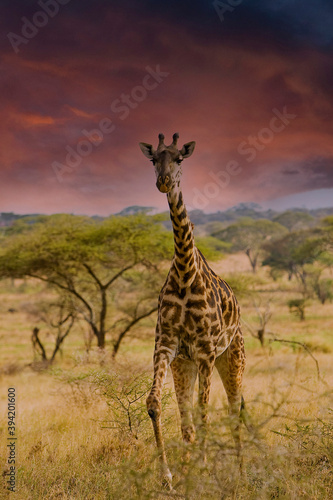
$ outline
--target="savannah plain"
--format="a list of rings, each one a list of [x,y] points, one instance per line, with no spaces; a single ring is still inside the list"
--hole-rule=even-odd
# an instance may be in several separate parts
[[[218,374],[214,374],[210,404],[210,423],[207,447],[207,463],[201,461],[201,451],[195,443],[192,448],[190,462],[185,472],[182,467],[183,446],[181,441],[179,416],[170,372],[165,386],[163,425],[169,463],[174,479],[174,492],[165,491],[160,483],[158,461],[152,427],[145,410],[145,400],[152,378],[155,313],[140,321],[124,338],[115,359],[111,354],[112,338],[107,334],[104,352],[97,348],[95,339],[87,339],[87,329],[80,324],[72,329],[52,364],[46,365],[32,348],[31,335],[36,323],[27,312],[25,304],[37,303],[53,293],[45,284],[33,279],[5,279],[0,282],[0,359],[1,445],[0,450],[2,478],[0,497],[21,500],[54,499],[79,500],[180,498],[204,500],[227,499],[297,499],[316,500],[333,498],[333,362],[333,304],[329,300],[322,304],[314,297],[307,302],[305,321],[289,311],[287,301],[299,295],[299,284],[283,275],[272,279],[267,266],[260,267],[255,275],[244,252],[225,255],[210,263],[215,272],[234,285],[241,308],[247,359],[243,393],[252,426],[250,432],[242,425],[243,457],[243,473],[239,468],[229,426],[226,396]],[[7,406],[8,388],[16,388],[16,492],[8,492]],[[263,347],[255,335],[260,326],[260,313],[264,314],[269,303],[269,310]],[[47,351],[53,350],[54,338],[43,327],[40,337]]]

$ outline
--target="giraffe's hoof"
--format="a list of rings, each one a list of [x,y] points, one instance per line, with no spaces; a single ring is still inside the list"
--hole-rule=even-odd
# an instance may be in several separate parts
[[[168,470],[163,474],[162,483],[163,488],[167,489],[169,491],[174,491],[173,487],[172,486],[172,475],[170,471]]]

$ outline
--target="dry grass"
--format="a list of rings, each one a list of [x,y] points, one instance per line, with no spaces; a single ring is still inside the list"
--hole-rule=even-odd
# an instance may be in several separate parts
[[[243,429],[245,475],[240,476],[227,416],[225,395],[218,375],[214,374],[211,404],[211,424],[208,442],[208,458],[206,466],[200,462],[200,450],[194,446],[188,472],[184,475],[181,467],[182,457],[178,418],[175,400],[170,401],[164,413],[168,455],[180,498],[207,499],[229,498],[260,499],[272,498],[295,499],[332,499],[333,417],[329,409],[333,407],[332,394],[329,389],[333,380],[333,368],[327,355],[321,354],[317,357],[328,386],[317,380],[312,360],[307,356],[284,353],[268,356],[255,352],[248,356],[248,366],[245,379],[244,393],[250,415],[256,430],[254,435]],[[3,375],[1,382],[1,405],[5,406],[5,397],[8,386],[16,386],[18,413],[18,490],[15,497],[19,499],[126,499],[165,498],[159,484],[158,465],[149,419],[141,423],[139,432],[134,435],[126,424],[126,415],[121,428],[115,424],[112,409],[106,404],[110,397],[103,394],[103,385],[96,383],[96,373],[104,373],[106,382],[115,372],[120,377],[128,378],[128,367],[116,366],[111,373],[97,364],[89,364],[66,370],[37,373],[27,371],[13,375]],[[5,440],[1,440],[2,465],[6,460]],[[7,430],[2,426],[1,432],[4,437]],[[81,376],[89,372],[91,377]],[[170,377],[167,385],[171,386]]]
[[[160,485],[155,446],[150,422],[143,410],[147,377],[152,375],[153,319],[148,320],[124,341],[116,364],[107,355],[101,368],[99,355],[93,350],[88,360],[84,352],[82,332],[75,331],[64,347],[64,355],[51,370],[33,371],[29,365],[33,358],[30,340],[31,326],[19,305],[28,299],[39,300],[37,295],[11,288],[7,293],[2,289],[0,311],[0,335],[2,346],[0,357],[0,393],[1,415],[6,415],[6,397],[8,387],[15,387],[17,392],[18,464],[17,492],[13,495],[17,500],[58,499],[85,500],[170,498]],[[177,407],[174,396],[165,402],[164,423],[168,457],[176,486],[174,497],[194,500],[241,499],[251,500],[284,499],[328,500],[333,498],[333,394],[332,332],[333,320],[333,304],[321,305],[314,301],[309,305],[306,322],[302,322],[290,315],[286,303],[290,295],[296,293],[286,280],[271,283],[265,270],[261,270],[255,284],[263,300],[270,298],[273,315],[270,328],[278,337],[305,342],[312,348],[319,365],[322,380],[318,380],[315,362],[301,347],[274,343],[261,350],[258,342],[246,334],[247,364],[244,380],[244,395],[255,432],[243,430],[244,456],[244,474],[240,474],[228,421],[225,394],[218,376],[214,372],[210,412],[211,422],[208,440],[206,465],[201,461],[201,449],[194,445],[187,473],[182,470],[182,448]],[[114,394],[121,396],[123,387],[129,387],[131,377],[142,381],[142,399],[128,410],[138,417],[135,433],[128,427],[128,414],[116,413]],[[1,437],[0,452],[2,472],[7,471],[6,420],[1,418]],[[244,318],[253,324],[256,316],[251,296],[245,296],[240,300]],[[10,498],[3,481],[0,498]],[[167,379],[166,390],[173,388],[170,373]],[[228,272],[236,271],[238,259],[234,257],[235,270],[229,265]],[[223,268],[226,261],[213,266]],[[17,312],[7,312],[12,307]]]

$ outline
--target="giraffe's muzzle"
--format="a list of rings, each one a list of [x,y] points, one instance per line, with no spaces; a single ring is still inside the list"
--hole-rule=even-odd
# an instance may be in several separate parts
[[[170,189],[171,188],[169,188],[165,185],[160,185],[162,186],[157,186],[160,192],[164,193],[168,193]]]
[[[156,185],[160,192],[164,193],[168,193],[171,190],[172,184],[170,177],[167,175],[162,177],[161,175],[160,175],[157,180]]]

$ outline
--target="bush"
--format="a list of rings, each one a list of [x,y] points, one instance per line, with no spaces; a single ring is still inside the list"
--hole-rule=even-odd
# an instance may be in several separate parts
[[[307,304],[307,300],[303,298],[299,299],[293,299],[288,301],[288,305],[290,312],[296,315],[302,321],[306,320],[305,319],[305,309]]]

